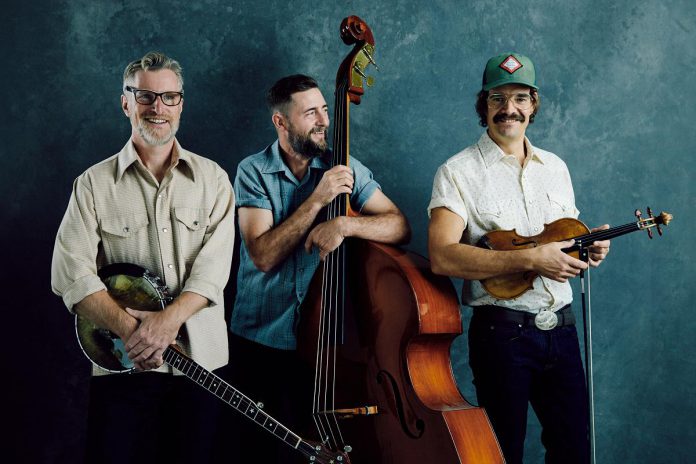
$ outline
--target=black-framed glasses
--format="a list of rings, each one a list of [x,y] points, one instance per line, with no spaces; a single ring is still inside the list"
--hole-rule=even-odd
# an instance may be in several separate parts
[[[162,102],[162,103],[168,106],[177,106],[182,100],[184,93],[183,91],[179,92],[175,92],[171,91],[159,93],[153,91],[134,88],[130,86],[125,86],[125,90],[132,92],[134,95],[136,102],[146,105],[152,105],[159,96]]]
[[[498,109],[506,105],[508,101],[512,101],[514,106],[521,110],[529,109],[532,105],[533,99],[532,95],[525,93],[520,93],[511,95],[499,93],[492,93],[487,98],[487,104],[489,108]]]

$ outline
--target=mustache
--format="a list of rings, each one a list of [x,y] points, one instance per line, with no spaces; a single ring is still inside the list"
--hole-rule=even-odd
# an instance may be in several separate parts
[[[522,115],[517,113],[513,114],[503,113],[497,113],[493,118],[493,122],[497,122],[496,123],[500,122],[505,119],[511,119],[520,122],[525,122],[526,118]]]
[[[149,118],[162,119],[168,121],[171,119],[168,116],[163,114],[159,114],[155,112],[146,112],[142,114],[143,119],[144,118]]]
[[[323,132],[325,135],[327,127],[325,126],[316,126],[310,130],[309,133],[310,134],[319,133]]]

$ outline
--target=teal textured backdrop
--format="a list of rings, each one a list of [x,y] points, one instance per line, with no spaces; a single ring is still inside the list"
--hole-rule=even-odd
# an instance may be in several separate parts
[[[338,37],[339,22],[351,13],[361,16],[373,29],[379,71],[361,106],[351,108],[352,153],[372,169],[385,191],[406,213],[415,232],[409,248],[426,255],[428,203],[433,175],[441,162],[477,140],[481,132],[473,106],[486,59],[510,49],[530,56],[536,64],[542,100],[540,115],[527,133],[534,144],[562,156],[570,168],[581,218],[589,225],[629,223],[635,208],[671,211],[676,218],[661,237],[649,241],[643,232],[614,240],[608,262],[592,274],[597,451],[600,463],[691,463],[696,452],[696,392],[696,316],[693,311],[695,259],[692,231],[696,228],[693,149],[695,106],[692,84],[696,75],[696,5],[690,0],[644,1],[448,1],[434,0],[309,2],[269,0],[136,2],[39,0],[5,5],[0,23],[0,102],[0,193],[2,197],[3,291],[9,316],[6,344],[13,430],[9,435],[12,462],[80,462],[88,368],[73,339],[71,318],[49,288],[49,268],[54,236],[67,203],[73,179],[91,165],[120,150],[129,135],[129,126],[119,107],[121,73],[127,62],[155,48],[176,58],[184,65],[186,100],[179,136],[183,146],[219,162],[233,177],[239,160],[269,144],[275,136],[264,104],[264,91],[280,76],[300,72],[316,76],[332,106],[333,81],[338,64],[349,50]],[[467,360],[466,337],[460,336],[453,347],[454,370],[466,397],[475,402]],[[538,423],[531,412],[525,462],[543,462]],[[576,282],[576,312],[580,308]]]

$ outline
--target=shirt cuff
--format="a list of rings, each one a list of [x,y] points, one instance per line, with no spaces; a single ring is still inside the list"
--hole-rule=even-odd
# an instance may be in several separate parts
[[[237,199],[236,204],[236,208],[243,207],[251,207],[271,210],[273,208],[269,200],[263,199],[251,199],[241,200]]]
[[[214,284],[201,278],[195,277],[190,277],[185,283],[182,292],[190,292],[195,293],[209,300],[209,306],[216,306],[221,301],[221,293],[217,286]]]
[[[444,198],[435,198],[429,203],[427,212],[429,217],[431,216],[431,211],[436,208],[440,207],[444,207],[461,217],[465,225],[467,224],[468,216],[465,210],[462,208],[452,204],[453,203]]]
[[[376,182],[370,182],[365,186],[359,194],[356,203],[359,209],[358,212],[361,212],[365,205],[377,189],[380,188],[379,184]]]
[[[106,287],[97,275],[87,275],[75,281],[63,292],[62,296],[64,303],[70,312],[74,314],[74,305],[78,303],[88,296],[102,290],[106,290]]]

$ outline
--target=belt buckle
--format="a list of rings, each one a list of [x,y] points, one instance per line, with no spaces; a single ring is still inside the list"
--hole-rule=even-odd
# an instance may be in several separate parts
[[[534,320],[535,325],[538,329],[546,331],[552,329],[556,327],[558,323],[558,317],[555,312],[550,311],[546,309],[542,309],[535,315]]]

